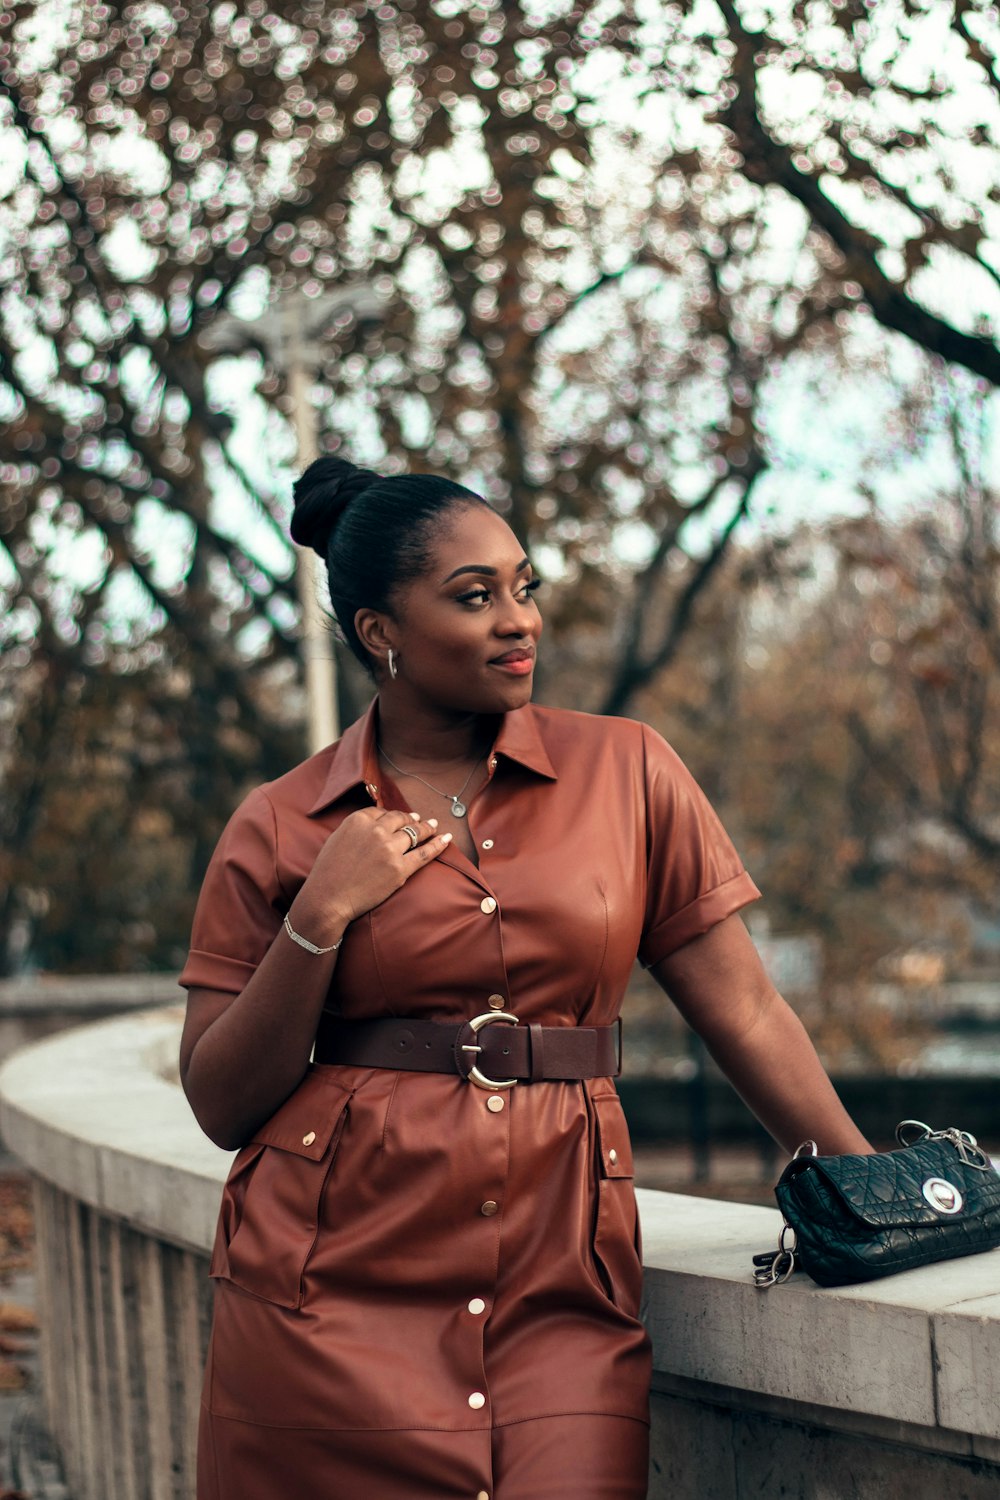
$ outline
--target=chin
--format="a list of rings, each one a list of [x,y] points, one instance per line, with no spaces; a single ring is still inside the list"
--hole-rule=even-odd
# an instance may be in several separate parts
[[[532,699],[532,677],[527,679],[514,680],[507,682],[486,684],[479,692],[469,692],[462,702],[455,705],[465,712],[488,715],[500,714],[523,707]]]
[[[523,707],[531,700],[533,691],[533,673],[532,676],[524,679],[513,681],[508,685],[503,695],[504,702],[502,711],[508,711]]]

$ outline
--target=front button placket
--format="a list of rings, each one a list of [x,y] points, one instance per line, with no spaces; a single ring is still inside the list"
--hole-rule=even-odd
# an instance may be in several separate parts
[[[479,1279],[479,1295],[465,1294],[464,1315],[456,1324],[455,1379],[469,1381],[465,1394],[471,1418],[477,1413],[488,1425],[491,1418],[491,1399],[487,1373],[486,1344],[490,1326],[489,1310],[495,1296],[503,1233],[503,1204],[509,1172],[510,1122],[509,1094],[482,1089],[472,1082],[466,1084],[466,1116],[478,1167],[477,1173],[482,1200],[473,1210],[478,1224],[469,1270]],[[506,975],[503,957],[499,904],[493,895],[481,896],[480,909],[488,920],[486,943],[496,943],[497,989],[469,1000],[470,1017],[487,1012],[498,1014],[506,1008]],[[483,1477],[488,1479],[488,1467]]]
[[[479,1225],[471,1268],[480,1279],[481,1295],[466,1296],[465,1312],[456,1329],[460,1342],[457,1348],[456,1377],[468,1379],[473,1388],[467,1399],[470,1412],[489,1414],[489,1387],[487,1382],[485,1343],[489,1326],[488,1309],[495,1295],[502,1233],[502,1206],[509,1166],[509,1113],[504,1095],[485,1092],[473,1083],[467,1083],[468,1123],[475,1143],[475,1158],[480,1167],[480,1190],[485,1196],[475,1212]]]
[[[477,1196],[468,1208],[475,1229],[467,1269],[474,1280],[454,1310],[459,1314],[447,1337],[456,1402],[465,1410],[468,1426],[482,1432],[485,1444],[483,1478],[490,1484],[489,1435],[492,1421],[491,1398],[486,1365],[486,1344],[500,1263],[504,1204],[509,1168],[511,1106],[506,1095],[485,1090],[470,1082],[465,1085],[463,1117],[477,1165]],[[480,934],[476,945],[488,959],[487,973],[494,976],[477,994],[474,989],[467,997],[467,1020],[484,1013],[512,1009],[503,948],[503,915],[498,898],[480,867],[453,847],[440,856],[441,863],[467,881],[467,898]],[[479,844],[473,824],[477,809],[475,802],[469,808],[470,833]],[[495,755],[488,765],[491,780],[497,763]],[[493,839],[486,839],[481,847],[492,848]]]

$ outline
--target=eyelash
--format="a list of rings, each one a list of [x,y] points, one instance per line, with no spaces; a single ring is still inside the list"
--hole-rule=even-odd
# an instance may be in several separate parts
[[[489,591],[485,588],[481,587],[456,596],[456,601],[463,604],[470,604],[479,598],[488,601]],[[519,592],[530,595],[534,593],[541,585],[542,579],[538,575],[526,583]]]

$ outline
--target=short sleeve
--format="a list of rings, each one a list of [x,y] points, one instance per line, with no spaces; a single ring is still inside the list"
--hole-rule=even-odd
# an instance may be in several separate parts
[[[650,728],[643,725],[647,822],[647,897],[639,958],[649,968],[761,895],[743,866],[741,859],[700,787],[674,751]]]
[[[191,947],[178,983],[186,988],[201,987],[236,994],[241,992],[273,941],[289,903],[278,879],[276,858],[277,834],[273,807],[265,792],[258,788],[239,806],[224,830],[206,872],[194,916]]]

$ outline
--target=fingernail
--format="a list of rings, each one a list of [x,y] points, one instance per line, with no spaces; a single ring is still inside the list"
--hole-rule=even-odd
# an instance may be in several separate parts
[[[408,813],[409,818],[419,822],[419,813],[412,811]]]
[[[440,836],[443,843],[446,843],[452,840],[453,836],[451,831]]]
[[[435,818],[431,818],[427,820],[430,827],[435,828],[438,826],[438,820]]]

